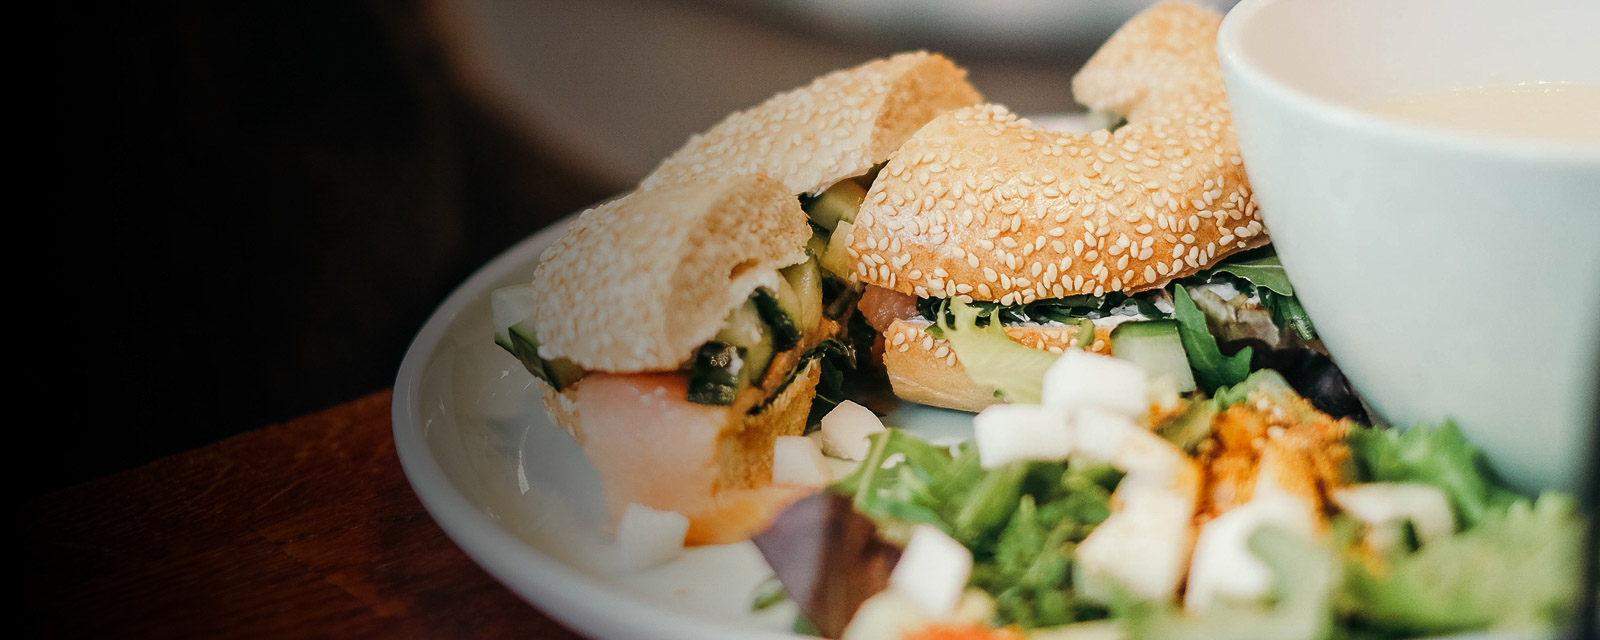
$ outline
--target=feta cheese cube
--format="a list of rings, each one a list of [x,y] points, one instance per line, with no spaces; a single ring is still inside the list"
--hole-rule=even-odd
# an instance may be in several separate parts
[[[877,640],[912,637],[933,623],[958,623],[983,624],[992,619],[996,608],[994,602],[982,591],[975,589],[965,589],[950,615],[935,618],[920,610],[921,606],[900,590],[893,587],[880,591],[863,602],[840,636],[840,640]]]
[[[1120,446],[1110,460],[1114,467],[1132,476],[1155,482],[1166,482],[1183,471],[1185,467],[1194,464],[1183,450],[1155,433],[1133,426],[1126,428]]]
[[[907,546],[892,572],[889,581],[891,587],[907,595],[929,615],[939,619],[952,615],[970,576],[973,564],[972,556],[966,548],[936,527],[919,523],[914,529]]]
[[[1112,463],[1122,450],[1125,442],[1131,434],[1141,430],[1129,416],[1093,407],[1079,409],[1074,415],[1071,423],[1073,457],[1093,463]]]
[[[1178,389],[1178,385],[1171,374],[1163,374],[1149,378],[1146,394],[1146,400],[1148,404],[1164,412],[1175,411],[1179,406],[1181,395]]]
[[[823,440],[823,451],[828,455],[849,460],[861,460],[865,458],[871,446],[868,436],[887,431],[881,421],[871,410],[852,401],[847,400],[842,402],[821,419],[820,428]]]
[[[639,571],[662,564],[677,557],[682,551],[689,524],[688,518],[678,512],[657,510],[641,504],[633,503],[626,507],[617,532],[621,564],[627,571]]]
[[[1213,519],[1202,528],[1196,540],[1185,596],[1185,607],[1191,611],[1207,611],[1221,600],[1237,603],[1253,603],[1265,598],[1271,591],[1273,575],[1267,565],[1248,548],[1250,535],[1264,525],[1276,526],[1309,537],[1315,529],[1314,514],[1309,503],[1291,494],[1277,493],[1260,496]]]
[[[1020,460],[1064,460],[1072,450],[1072,435],[1066,414],[1060,410],[1038,405],[1002,404],[988,407],[973,418],[974,440],[978,450],[981,466],[987,470]]]
[[[1375,529],[1382,529],[1390,525],[1410,521],[1420,541],[1425,544],[1433,540],[1451,535],[1455,529],[1454,515],[1448,499],[1442,491],[1435,486],[1419,483],[1368,483],[1354,486],[1332,492],[1332,500],[1346,513]]]
[[[780,436],[775,440],[772,475],[772,482],[776,484],[796,485],[811,487],[822,487],[833,481],[833,471],[817,444],[810,438],[803,436]]]
[[[1047,370],[1043,380],[1042,404],[1071,412],[1090,406],[1134,417],[1146,415],[1149,409],[1147,388],[1149,379],[1144,369],[1135,363],[1077,350],[1068,350]]]
[[[1184,488],[1140,482],[1125,490],[1120,485],[1116,493],[1121,505],[1107,520],[1099,525],[1078,547],[1078,580],[1086,597],[1108,603],[1116,589],[1142,601],[1156,601],[1172,597],[1182,580],[1188,562],[1193,541],[1192,519],[1195,507],[1194,485]]]

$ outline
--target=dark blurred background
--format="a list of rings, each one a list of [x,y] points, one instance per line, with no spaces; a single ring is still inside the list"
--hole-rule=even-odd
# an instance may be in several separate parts
[[[23,454],[45,472],[25,474],[25,497],[115,471],[388,388],[412,335],[453,286],[504,248],[585,205],[628,188],[687,137],[725,115],[828,71],[902,49],[927,48],[951,54],[988,98],[1029,114],[1072,110],[1069,75],[1110,30],[1148,1],[1006,1],[999,12],[938,0],[602,0],[583,2],[352,0],[222,3],[192,1],[56,6],[53,47],[62,70],[47,108],[55,119],[50,245],[41,365],[24,369],[24,416],[42,404],[46,418],[21,425]]]

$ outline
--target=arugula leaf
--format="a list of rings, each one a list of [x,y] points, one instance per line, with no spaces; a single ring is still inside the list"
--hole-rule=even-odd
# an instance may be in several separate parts
[[[1274,322],[1281,327],[1286,327],[1294,331],[1299,338],[1309,341],[1317,338],[1317,334],[1306,311],[1295,296],[1278,294],[1268,289],[1259,289],[1258,293],[1263,305],[1271,312]]]
[[[1428,543],[1414,552],[1400,548],[1378,560],[1376,568],[1357,556],[1350,559],[1338,606],[1344,613],[1367,626],[1401,632],[1408,637],[1486,628],[1529,631],[1554,629],[1568,620],[1580,589],[1582,566],[1581,554],[1584,524],[1571,497],[1548,492],[1533,503],[1521,498],[1505,509],[1489,512],[1476,528]]]
[[[1003,305],[988,301],[975,301],[966,304],[980,308],[984,312],[978,326],[986,326],[990,315],[997,316],[1003,324],[1058,322],[1064,324],[1072,324],[1082,319],[1096,319],[1111,316],[1116,311],[1129,305],[1146,318],[1162,319],[1169,316],[1154,303],[1165,295],[1158,289],[1128,295],[1120,292],[1109,292],[1101,296],[1082,294],[1060,298],[1042,299],[1023,304]],[[922,317],[936,323],[944,311],[945,298],[919,298],[917,302],[918,313]]]
[[[1420,423],[1408,429],[1378,429],[1362,428],[1353,430],[1346,440],[1365,480],[1373,482],[1421,482],[1438,487],[1449,497],[1459,519],[1469,529],[1476,526],[1493,512],[1502,510],[1520,497],[1494,482],[1480,451],[1469,443],[1452,421],[1447,420],[1435,427]]]
[[[1278,371],[1271,369],[1261,369],[1250,373],[1243,381],[1235,385],[1217,388],[1213,397],[1218,409],[1221,410],[1243,402],[1253,393],[1261,392],[1273,397],[1298,396],[1297,393]]]
[[[1229,273],[1244,278],[1256,287],[1268,289],[1283,296],[1295,296],[1294,290],[1278,257],[1271,251],[1257,257],[1229,260],[1215,266],[1211,271]]]
[[[1248,376],[1252,352],[1251,347],[1245,347],[1231,357],[1225,357],[1221,353],[1216,340],[1207,329],[1205,317],[1194,304],[1183,285],[1174,286],[1174,316],[1179,324],[1179,334],[1197,381],[1203,389],[1209,392],[1221,387],[1237,384]]]

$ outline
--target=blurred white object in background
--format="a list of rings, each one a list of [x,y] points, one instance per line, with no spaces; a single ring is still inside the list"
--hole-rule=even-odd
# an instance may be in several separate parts
[[[587,0],[580,2],[531,2],[512,0],[480,0],[462,3],[436,3],[437,21],[458,48],[453,54],[471,84],[539,144],[555,151],[608,188],[628,189],[694,133],[709,127],[730,112],[756,104],[775,93],[802,85],[819,75],[902,50],[925,49],[944,53],[969,70],[973,82],[987,98],[1025,114],[1079,111],[1070,94],[1070,76],[1118,25],[1155,0],[1006,0],[984,4],[945,0]],[[1209,2],[1224,11],[1234,0]]]
[[[1543,487],[1579,491],[1595,412],[1600,326],[1600,144],[1450,129],[1382,115],[1375,106],[1397,98],[1446,89],[1542,82],[1600,85],[1600,44],[1591,31],[1600,21],[1600,4],[1592,0],[1532,0],[1514,5],[1486,0],[1341,0],[1337,2],[1246,0],[1221,24],[1219,51],[1243,157],[1277,253],[1332,356],[1365,400],[1397,427],[1452,418],[1514,487],[1531,492]]]

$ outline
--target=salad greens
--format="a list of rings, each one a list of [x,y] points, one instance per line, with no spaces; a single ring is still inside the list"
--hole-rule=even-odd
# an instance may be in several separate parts
[[[1339,611],[1374,632],[1383,631],[1395,639],[1486,628],[1502,630],[1531,631],[1554,628],[1566,621],[1581,589],[1583,524],[1573,499],[1561,494],[1544,494],[1535,501],[1520,498],[1486,512],[1475,527],[1415,549],[1397,549],[1377,559],[1352,558],[1348,562],[1347,577],[1340,592]]]
[[[832,489],[853,497],[857,510],[876,521],[890,539],[904,539],[912,523],[927,523],[943,530],[972,551],[975,562],[970,584],[985,591],[996,602],[996,625],[1015,624],[1027,629],[1106,617],[1106,608],[1077,596],[1072,589],[1072,548],[1110,514],[1110,493],[1122,475],[1109,467],[1058,462],[1019,462],[986,471],[980,467],[976,448],[970,440],[951,449],[935,446],[896,429],[874,436],[869,456],[857,472],[835,484]],[[893,455],[904,460],[885,469],[881,465]]]
[[[1253,533],[1248,546],[1275,576],[1273,595],[1261,604],[1223,603],[1203,613],[1188,612],[1177,602],[1095,601],[1080,594],[1074,581],[1075,547],[1112,514],[1111,496],[1124,476],[1112,467],[1068,462],[1018,462],[984,471],[972,440],[946,449],[894,428],[872,437],[872,447],[862,467],[830,488],[850,498],[856,510],[875,522],[886,539],[903,542],[915,522],[934,525],[968,548],[975,562],[968,585],[989,595],[996,607],[990,624],[1031,630],[1109,618],[1120,624],[1130,640],[1252,638],[1279,640],[1398,639],[1477,629],[1533,630],[1554,628],[1565,620],[1579,592],[1584,519],[1572,497],[1551,493],[1532,501],[1501,486],[1483,466],[1481,456],[1449,422],[1397,431],[1354,425],[1346,441],[1352,448],[1351,482],[1420,482],[1441,488],[1461,515],[1457,533],[1420,545],[1414,539],[1393,549],[1375,550],[1362,544],[1358,522],[1340,514],[1314,539],[1267,526]],[[1288,399],[1296,394],[1275,371],[1263,370],[1209,398],[1197,393],[1185,408],[1155,426],[1158,432],[1190,449],[1209,435],[1209,422],[1216,413],[1257,392]]]
[[[1044,299],[1022,304],[1004,305],[987,301],[975,301],[968,303],[983,310],[988,317],[992,311],[1005,324],[1058,322],[1064,324],[1072,324],[1081,319],[1096,319],[1116,315],[1120,311],[1128,313],[1136,312],[1146,318],[1164,318],[1167,314],[1155,303],[1165,295],[1160,289],[1130,295],[1115,291],[1099,296],[1087,294],[1069,296],[1064,298]],[[918,298],[917,305],[919,315],[933,323],[938,320],[944,298]]]
[[[1439,488],[1449,497],[1459,520],[1469,528],[1476,526],[1495,512],[1502,511],[1522,497],[1498,485],[1488,470],[1480,452],[1467,441],[1453,422],[1447,420],[1436,427],[1419,425],[1403,430],[1392,429],[1384,430],[1363,429],[1352,432],[1347,441],[1364,478],[1376,482],[1422,482]]]
[[[1208,391],[1241,382],[1249,375],[1252,350],[1248,345],[1232,356],[1223,356],[1215,339],[1207,328],[1204,315],[1196,308],[1185,288],[1181,285],[1174,288],[1174,315],[1179,325],[1179,334],[1200,387]]]
[[[930,334],[948,341],[963,365],[969,378],[978,384],[994,387],[999,397],[1013,403],[1036,403],[1040,400],[1044,374],[1059,356],[1051,352],[1030,348],[1013,341],[1005,332],[1001,323],[992,321],[997,312],[994,308],[965,303],[958,299],[945,299],[937,315],[938,321],[928,329]]]

